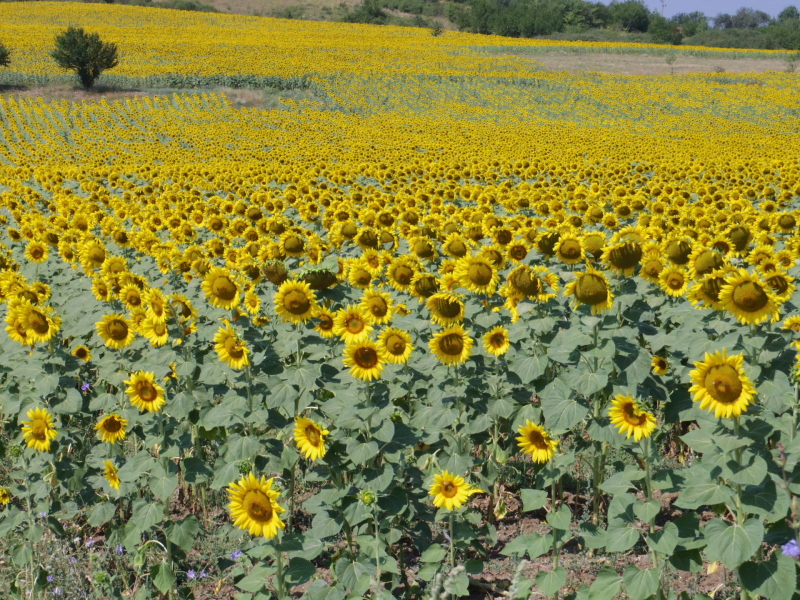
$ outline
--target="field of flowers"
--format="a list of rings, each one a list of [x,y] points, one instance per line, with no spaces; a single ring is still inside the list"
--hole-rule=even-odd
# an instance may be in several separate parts
[[[798,397],[800,206],[800,79],[791,73],[696,75],[654,78],[546,72],[534,61],[493,51],[504,39],[451,33],[435,38],[418,29],[288,21],[91,4],[2,3],[0,39],[16,52],[5,81],[51,81],[63,76],[47,61],[48,35],[71,23],[102,29],[121,46],[122,64],[108,77],[131,83],[237,81],[309,87],[317,100],[284,103],[282,111],[237,108],[222,94],[209,92],[75,103],[7,95],[0,98],[0,516],[0,585],[13,598],[309,598],[472,598],[797,599],[800,522],[800,401]]]

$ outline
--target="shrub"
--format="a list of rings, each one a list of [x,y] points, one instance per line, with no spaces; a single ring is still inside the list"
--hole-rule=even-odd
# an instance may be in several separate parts
[[[4,67],[9,66],[11,53],[9,49],[7,49],[0,41],[0,66]]]
[[[84,88],[88,89],[92,87],[95,81],[103,71],[116,67],[118,63],[118,52],[116,44],[102,41],[98,33],[86,33],[83,28],[70,27],[56,37],[56,46],[51,55],[58,65],[62,68],[75,71],[79,78]]]

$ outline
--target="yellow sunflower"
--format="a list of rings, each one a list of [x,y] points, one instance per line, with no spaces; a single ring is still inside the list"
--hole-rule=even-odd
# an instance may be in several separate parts
[[[659,277],[665,266],[665,262],[660,251],[652,252],[646,252],[642,260],[642,266],[639,272],[639,276],[648,281],[655,284],[659,284]]]
[[[588,266],[586,272],[576,272],[576,279],[565,286],[564,292],[565,296],[575,296],[574,305],[586,304],[591,307],[592,314],[595,315],[611,309],[613,301],[613,296],[607,278],[603,272]]]
[[[259,480],[251,471],[237,482],[231,483],[227,491],[230,502],[228,506],[235,526],[248,532],[253,536],[262,536],[269,539],[275,537],[279,529],[284,530],[284,524],[278,516],[286,511],[278,503],[279,492],[273,490],[273,478],[267,479],[263,474]]]
[[[498,357],[506,353],[510,347],[509,331],[501,325],[498,325],[486,333],[483,338],[483,343],[484,347],[488,353]]]
[[[126,390],[132,405],[142,411],[157,412],[161,410],[166,403],[164,395],[164,389],[155,382],[155,374],[151,372],[139,371],[132,374],[130,380],[124,381],[128,387]]]
[[[51,310],[35,306],[28,301],[24,300],[15,306],[13,310],[18,320],[20,325],[25,331],[28,343],[44,343],[50,341],[60,329],[61,321],[59,317],[51,315]]]
[[[378,342],[382,347],[387,362],[395,364],[405,364],[410,357],[414,347],[408,332],[397,328],[387,328],[381,332],[378,338]]]
[[[135,337],[134,330],[123,315],[113,314],[103,316],[102,320],[96,323],[97,332],[104,341],[106,346],[113,349],[121,349],[130,345],[133,341]]]
[[[27,260],[36,263],[42,263],[46,261],[49,255],[49,251],[47,245],[38,241],[32,241],[27,244],[24,255]]]
[[[274,298],[276,312],[284,321],[288,321],[294,323],[302,323],[311,319],[317,307],[316,298],[308,283],[297,281],[286,280],[280,286]]]
[[[119,491],[120,487],[121,481],[118,475],[118,470],[115,465],[111,460],[105,460],[104,463],[104,469],[103,474],[108,483],[110,487],[118,491]]]
[[[380,378],[384,363],[387,361],[381,348],[374,342],[367,338],[362,341],[353,344],[347,345],[345,349],[344,366],[349,367],[352,376],[362,380],[369,381]]]
[[[314,318],[320,321],[314,328],[323,338],[331,338],[335,335],[333,331],[334,325],[334,314],[326,308],[322,307],[318,307],[314,314]]]
[[[54,426],[53,416],[45,408],[34,408],[27,412],[28,421],[22,421],[22,431],[28,447],[34,449],[39,452],[46,452],[50,450],[51,442],[59,435]]]
[[[489,258],[476,256],[462,258],[458,262],[454,274],[461,286],[475,293],[490,295],[495,294],[499,280],[499,274],[498,269]]]
[[[800,315],[799,315],[786,318],[780,328],[798,332],[800,332]]]
[[[434,479],[430,487],[429,495],[433,497],[433,503],[438,508],[444,508],[447,510],[454,510],[460,508],[468,499],[472,495],[486,492],[467,483],[463,477],[457,476],[447,471],[443,471],[439,474],[434,475]]]
[[[433,323],[443,326],[447,326],[453,324],[463,321],[465,313],[465,306],[460,297],[456,294],[449,292],[439,292],[428,298],[426,305],[430,313],[430,318]]]
[[[370,288],[365,291],[359,306],[363,313],[371,314],[372,322],[377,325],[387,324],[391,321],[393,313],[393,301],[388,293]]]
[[[633,435],[636,442],[643,438],[647,438],[651,436],[656,427],[656,420],[653,414],[641,408],[639,404],[632,397],[624,395],[618,395],[614,399],[609,410],[609,416],[611,424],[615,426],[619,432],[629,438]]]
[[[227,320],[224,320],[224,325],[220,327],[214,337],[215,349],[221,362],[227,364],[234,369],[242,369],[250,365],[249,356],[250,351],[245,341],[241,340],[232,328]]]
[[[79,345],[71,352],[72,356],[77,358],[86,362],[90,361],[92,357],[90,350],[84,345]]]
[[[149,340],[153,347],[159,347],[165,345],[169,340],[169,335],[167,326],[165,321],[155,320],[149,314],[141,323],[138,328],[138,332]]]
[[[682,297],[686,292],[689,281],[685,268],[671,265],[662,270],[659,275],[659,284],[662,290],[671,297]]]
[[[526,419],[525,425],[522,425],[518,431],[519,435],[516,439],[520,447],[522,453],[529,454],[534,462],[541,463],[545,463],[552,459],[559,443],[557,440],[552,439],[547,431],[542,427]]]
[[[8,489],[0,486],[0,505],[4,506],[11,502],[12,497]]]
[[[728,357],[726,348],[713,354],[706,353],[703,362],[695,362],[696,369],[690,373],[693,384],[689,391],[694,395],[694,400],[701,403],[700,409],[714,411],[716,418],[725,418],[738,417],[748,409],[749,404],[753,403],[756,391],[742,368],[744,360],[742,354]]]
[[[218,267],[214,267],[207,272],[201,287],[206,297],[211,304],[216,307],[226,309],[230,309],[234,308],[239,304],[240,298],[240,294],[239,287],[231,274],[228,270]]]
[[[141,294],[141,290],[134,284],[128,284],[120,289],[119,297],[123,304],[130,310],[135,310],[141,307],[143,303],[143,299]]]
[[[170,311],[167,299],[159,289],[155,288],[151,288],[145,293],[143,298],[148,318],[155,322],[165,323]]]
[[[669,369],[669,362],[665,358],[658,356],[654,356],[651,361],[651,365],[654,373],[660,376],[665,376]]]
[[[637,241],[630,240],[605,249],[602,257],[602,261],[606,267],[619,275],[630,276],[640,262],[643,256],[643,251],[641,245]]]
[[[779,306],[774,293],[771,288],[756,276],[749,273],[744,269],[740,269],[726,276],[724,285],[720,288],[719,297],[724,309],[732,313],[739,322],[745,324],[758,324],[768,319],[774,322],[778,320],[780,316]]]
[[[347,344],[356,344],[368,339],[369,335],[373,331],[371,313],[363,311],[358,306],[348,305],[347,307],[338,311],[334,317],[334,333],[338,336]]]
[[[126,438],[126,434],[127,420],[118,414],[109,414],[101,419],[94,427],[98,432],[102,441],[113,444]]]
[[[323,457],[326,451],[325,438],[330,432],[321,426],[306,418],[298,416],[295,420],[294,438],[299,450],[310,460],[317,460]]]
[[[260,311],[261,306],[261,302],[260,298],[257,293],[252,290],[245,293],[243,304],[244,308],[249,315],[253,316],[257,315]]]
[[[441,363],[448,365],[457,365],[463,363],[469,358],[474,341],[464,329],[461,325],[458,325],[443,329],[435,334],[429,341],[429,348],[436,356]]]

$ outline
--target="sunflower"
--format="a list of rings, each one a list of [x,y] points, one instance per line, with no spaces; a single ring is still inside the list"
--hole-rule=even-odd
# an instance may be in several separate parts
[[[581,236],[574,234],[565,234],[559,239],[554,248],[556,258],[565,264],[576,264],[580,262],[584,259],[584,248],[582,242]]]
[[[681,297],[686,293],[687,287],[689,281],[685,269],[681,267],[671,265],[663,269],[659,275],[659,284],[662,290],[670,296],[675,297]]]
[[[127,420],[118,414],[109,414],[101,419],[93,428],[99,432],[101,440],[108,443],[113,444],[126,438],[125,428],[127,427]]]
[[[651,361],[651,365],[654,373],[660,376],[664,376],[668,372],[669,368],[669,362],[665,358],[658,356],[654,356]]]
[[[119,491],[120,487],[121,481],[118,475],[118,470],[115,465],[111,460],[107,460],[103,462],[104,466],[103,474],[108,483],[110,487],[118,491]]]
[[[604,272],[597,270],[588,265],[586,272],[577,272],[575,280],[567,284],[563,293],[567,296],[571,295],[575,298],[574,305],[586,304],[591,307],[592,314],[595,315],[611,309],[613,301],[613,296],[607,279]]]
[[[780,313],[777,299],[771,288],[760,280],[757,276],[749,274],[746,269],[740,269],[727,276],[719,294],[719,298],[725,310],[731,312],[741,324],[758,324],[768,319],[774,322],[779,319]]]
[[[371,269],[370,270],[362,259],[356,259],[348,265],[348,271],[347,280],[352,287],[359,289],[366,289],[373,283],[373,273]]]
[[[0,486],[0,505],[4,506],[11,502],[12,497],[8,489]]]
[[[367,313],[371,315],[372,322],[377,325],[385,324],[391,322],[393,311],[392,309],[393,301],[388,293],[379,291],[371,288],[366,290],[360,302],[359,307],[363,313]]]
[[[71,352],[72,356],[77,358],[86,362],[90,361],[92,357],[90,350],[84,345],[79,345]]]
[[[444,508],[447,510],[454,510],[460,508],[468,499],[472,495],[486,492],[469,484],[461,477],[447,471],[443,471],[439,474],[434,475],[434,480],[430,487],[429,495],[433,497],[433,503],[438,508]]]
[[[302,323],[307,321],[312,318],[316,308],[316,298],[308,283],[297,281],[286,280],[280,286],[274,298],[276,312],[284,321],[288,321],[294,323]]]
[[[294,437],[299,449],[305,456],[308,460],[317,460],[324,457],[326,451],[325,438],[330,432],[311,420],[303,417],[296,417],[295,422]]]
[[[5,329],[11,339],[23,345],[33,344],[33,342],[27,338],[27,331],[23,326],[19,315],[16,311],[9,309],[6,315],[6,321],[7,325]]]
[[[621,434],[625,434],[627,439],[634,435],[635,441],[639,441],[643,438],[647,438],[651,436],[656,427],[656,420],[653,414],[641,408],[639,404],[632,397],[624,395],[618,395],[612,402],[609,412],[610,423],[615,426]]]
[[[380,378],[386,358],[381,348],[374,342],[367,338],[362,341],[353,344],[347,345],[345,349],[344,366],[350,367],[350,372],[352,376],[362,380],[369,381]]]
[[[545,463],[552,459],[559,443],[557,440],[553,440],[544,428],[526,419],[525,425],[521,426],[518,431],[520,436],[516,438],[522,453],[531,455],[533,461],[539,463]]]
[[[455,325],[437,332],[429,342],[429,348],[436,356],[441,363],[448,365],[457,365],[463,363],[469,358],[473,344],[473,339],[469,336],[469,332],[465,332],[461,325]]]
[[[800,332],[800,315],[794,316],[786,318],[781,326],[782,329],[791,330],[791,331]]]
[[[460,259],[453,274],[459,282],[461,286],[475,293],[490,295],[495,294],[499,280],[499,274],[498,269],[490,259],[485,257],[465,257]]]
[[[405,364],[410,357],[414,347],[411,341],[411,337],[409,333],[403,330],[396,328],[387,328],[379,334],[378,341],[383,350],[386,361],[395,364]]]
[[[20,325],[25,331],[28,344],[49,342],[56,334],[60,328],[61,322],[60,318],[56,316],[51,316],[49,309],[40,308],[32,304],[28,301],[24,300],[14,307],[13,311],[17,317]]]
[[[488,353],[498,357],[506,353],[510,347],[509,333],[507,329],[501,325],[498,325],[486,333],[483,338],[483,343],[484,347]]]
[[[338,311],[334,317],[334,333],[338,336],[347,344],[355,344],[368,339],[369,335],[373,331],[371,313],[362,310],[358,306],[348,305],[347,307]]]
[[[121,349],[130,345],[133,341],[135,337],[135,333],[130,324],[123,315],[114,314],[103,316],[102,320],[96,323],[97,332],[104,341],[106,346],[113,349]]]
[[[92,293],[98,301],[109,301],[112,297],[113,293],[107,282],[99,278],[94,278],[92,282]]]
[[[465,305],[457,294],[446,292],[439,292],[428,299],[426,305],[430,313],[431,321],[442,326],[446,326],[463,321],[465,313]]]
[[[169,313],[169,306],[167,300],[159,288],[151,288],[144,294],[143,298],[148,318],[155,322],[165,323]]]
[[[326,308],[322,307],[318,307],[314,314],[314,318],[320,321],[314,328],[323,338],[331,338],[335,335],[333,331],[334,325],[334,314]]]
[[[788,301],[794,293],[796,288],[794,284],[794,278],[788,275],[781,270],[776,271],[764,274],[766,284],[770,287],[775,295],[777,301],[781,303]]]
[[[206,297],[212,305],[219,308],[228,309],[234,308],[239,304],[240,298],[240,293],[239,288],[231,273],[227,270],[219,267],[214,267],[208,271],[201,286]]]
[[[689,261],[689,276],[693,279],[698,279],[724,266],[725,260],[723,256],[715,250],[710,248],[699,247],[690,254]]]
[[[52,415],[44,408],[34,408],[27,412],[28,421],[22,421],[22,431],[28,447],[34,449],[39,452],[46,452],[50,450],[51,442],[59,435],[54,426]]]
[[[130,399],[132,405],[142,411],[157,412],[161,410],[166,403],[164,396],[164,389],[159,386],[155,381],[155,374],[151,372],[139,371],[131,374],[131,379],[124,382],[129,387],[125,390]]]
[[[603,264],[609,269],[622,276],[630,276],[640,262],[644,254],[641,245],[637,241],[630,240],[605,249],[602,258]]]
[[[756,391],[748,378],[743,371],[743,355],[727,356],[727,348],[712,354],[706,353],[703,362],[695,362],[696,369],[690,373],[693,384],[689,391],[694,395],[694,400],[701,403],[700,408],[705,410],[714,411],[716,418],[739,417],[753,401]]]
[[[27,244],[24,256],[31,262],[38,263],[42,263],[46,261],[49,255],[49,251],[47,245],[38,241],[32,241]]]
[[[153,347],[159,347],[165,345],[169,340],[169,334],[166,322],[152,318],[149,314],[141,323],[137,329],[139,333],[148,339]]]
[[[442,286],[442,282],[433,274],[424,272],[418,272],[413,278],[411,287],[408,291],[421,302],[429,298],[441,290]]]
[[[414,277],[419,269],[418,263],[413,259],[401,256],[392,261],[387,270],[387,277],[390,285],[399,291],[407,291],[411,285]]]
[[[724,306],[720,299],[719,295],[728,273],[734,271],[733,267],[728,267],[710,273],[694,284],[688,294],[688,298],[692,305],[699,309],[704,308],[710,308],[714,310],[723,310]]]
[[[250,351],[245,342],[239,338],[226,319],[224,325],[220,327],[214,337],[215,349],[221,362],[228,364],[232,369],[241,369],[250,365],[248,356]]]
[[[135,284],[128,284],[120,289],[119,297],[123,304],[130,310],[134,310],[139,308],[143,305],[143,300],[140,289]]]
[[[281,520],[279,515],[286,511],[278,503],[279,492],[273,490],[273,478],[267,479],[263,474],[259,480],[251,471],[237,482],[232,482],[227,491],[230,502],[228,506],[235,526],[248,532],[253,536],[263,536],[268,539],[276,536],[279,530],[284,529],[284,524]]]

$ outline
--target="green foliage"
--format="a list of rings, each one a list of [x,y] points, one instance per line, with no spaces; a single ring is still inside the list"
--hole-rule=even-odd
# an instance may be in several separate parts
[[[668,44],[675,45],[679,45],[683,38],[683,33],[679,30],[679,26],[673,21],[667,19],[656,13],[650,14],[650,23],[647,31],[652,35],[652,39],[654,43]]]
[[[6,67],[10,65],[11,59],[11,51],[0,41],[0,66]]]
[[[103,71],[116,67],[119,63],[118,52],[116,44],[102,41],[98,33],[87,33],[83,29],[70,26],[56,37],[55,49],[50,53],[60,68],[75,71],[85,89],[90,89]]]

